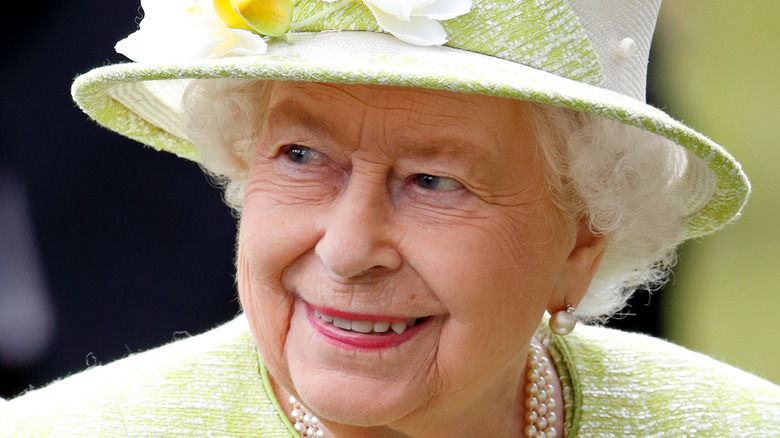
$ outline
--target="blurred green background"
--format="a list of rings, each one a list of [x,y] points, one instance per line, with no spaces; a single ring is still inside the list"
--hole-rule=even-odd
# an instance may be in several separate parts
[[[716,234],[687,243],[681,250],[680,261],[663,300],[663,331],[673,341],[774,381],[780,383],[780,293],[777,288],[780,283],[780,179],[780,109],[780,0],[754,0],[747,2],[700,0],[668,0],[663,3],[656,33],[653,80],[668,112],[727,148],[742,164],[753,185],[753,192],[741,219]]]

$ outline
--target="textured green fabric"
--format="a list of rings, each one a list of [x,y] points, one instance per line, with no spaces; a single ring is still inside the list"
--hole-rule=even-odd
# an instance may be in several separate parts
[[[565,0],[549,0],[542,2],[499,2],[478,0],[482,7],[474,7],[470,13],[443,22],[448,38],[447,46],[488,55],[529,66],[588,84],[599,85],[603,79],[598,59],[576,16]],[[323,31],[336,29],[351,31],[381,31],[369,9],[359,3],[355,3],[349,7],[327,16],[309,26],[300,27],[299,32]],[[295,5],[293,22],[312,16],[328,7],[328,2],[303,0]],[[544,31],[540,31],[539,20],[546,23]],[[483,23],[494,23],[487,28]]]
[[[233,437],[261,436],[274,438],[293,437],[277,413],[271,399],[263,388],[256,349],[243,316],[206,334],[183,340],[103,366],[94,367],[39,390],[30,392],[0,406],[0,437],[36,437],[41,436],[76,437]]]
[[[210,332],[83,372],[0,405],[0,437],[68,436],[113,437],[139,436],[182,437],[295,437],[288,420],[283,420],[276,401],[262,378],[262,369],[244,315]],[[557,367],[574,401],[567,409],[570,437],[780,437],[780,387],[707,357],[657,339],[600,328],[579,326],[567,337],[553,337],[551,345]]]
[[[706,356],[652,337],[595,327],[579,326],[574,332],[564,337],[554,336],[551,345],[563,381],[569,381],[575,403],[567,413],[572,426],[568,436],[598,437],[780,437],[780,387]]]
[[[696,237],[715,231],[739,216],[750,191],[750,185],[739,164],[718,144],[642,101],[602,87],[603,70],[588,38],[569,4],[562,0],[475,0],[471,13],[441,23],[450,36],[446,47],[421,47],[403,43],[391,36],[375,32],[377,25],[364,5],[355,4],[289,35],[287,40],[269,39],[267,54],[217,59],[202,59],[161,64],[120,64],[99,68],[77,78],[72,87],[73,98],[88,115],[108,128],[160,150],[199,162],[199,154],[186,137],[180,99],[186,80],[225,77],[254,79],[356,83],[419,87],[500,96],[561,106],[595,114],[661,135],[690,150],[705,162],[717,177],[717,189],[713,195],[708,188],[689,194],[684,199],[712,199],[703,209],[691,200],[690,205],[697,205],[691,217],[683,218],[688,225],[688,237]],[[294,22],[325,7],[322,1],[303,0],[296,5]]]

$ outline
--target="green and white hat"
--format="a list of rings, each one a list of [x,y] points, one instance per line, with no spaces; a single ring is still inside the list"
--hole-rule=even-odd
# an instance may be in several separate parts
[[[191,79],[234,78],[372,84],[418,87],[484,94],[544,103],[592,113],[661,135],[690,150],[702,160],[689,160],[684,177],[688,183],[684,201],[688,209],[688,237],[707,235],[739,216],[751,188],[738,162],[716,143],[644,102],[648,53],[661,0],[325,0],[141,0],[145,14],[138,31],[116,45],[117,50],[137,62],[102,67],[76,78],[72,90],[73,98],[88,115],[110,129],[148,145],[199,162],[198,153],[187,138],[182,107],[182,93]]]

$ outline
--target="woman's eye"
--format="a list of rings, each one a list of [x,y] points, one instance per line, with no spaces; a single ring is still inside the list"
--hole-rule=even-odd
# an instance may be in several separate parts
[[[308,147],[297,145],[291,145],[286,147],[283,152],[291,162],[299,164],[316,164],[322,161],[324,157],[323,154]]]
[[[457,190],[463,188],[462,184],[453,178],[443,177],[426,174],[419,174],[415,176],[415,183],[420,187],[427,190],[448,191]]]

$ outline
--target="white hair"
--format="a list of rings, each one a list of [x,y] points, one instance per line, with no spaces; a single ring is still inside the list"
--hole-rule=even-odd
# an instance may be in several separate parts
[[[559,208],[575,217],[586,217],[592,231],[610,238],[600,266],[576,311],[577,318],[585,320],[602,320],[625,307],[626,302],[637,289],[655,290],[663,284],[676,260],[676,247],[684,240],[686,232],[684,198],[679,192],[687,160],[699,160],[694,155],[669,140],[641,129],[597,116],[563,108],[541,105],[537,115],[537,137],[548,164],[550,184],[559,188],[556,196]]]
[[[547,177],[553,199],[561,210],[575,220],[587,219],[592,231],[610,238],[598,270],[576,312],[578,319],[591,321],[602,320],[623,308],[630,295],[638,288],[656,289],[662,284],[675,260],[675,247],[684,240],[686,214],[679,188],[684,179],[680,164],[698,158],[673,142],[659,136],[628,125],[568,109],[533,103],[530,114],[537,127],[537,139],[547,164]],[[188,136],[200,153],[203,168],[225,187],[225,201],[239,216],[242,208],[244,185],[254,145],[258,137],[269,82],[234,79],[192,81],[185,94],[184,106],[189,113]]]

